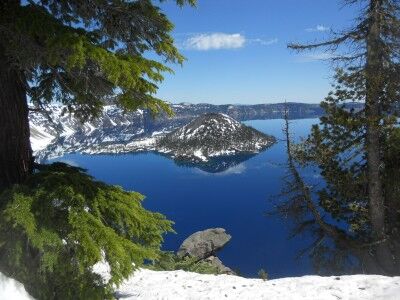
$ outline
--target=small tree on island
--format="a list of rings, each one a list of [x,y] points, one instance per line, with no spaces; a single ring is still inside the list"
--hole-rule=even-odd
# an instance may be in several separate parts
[[[163,101],[154,96],[158,83],[163,80],[163,72],[173,72],[165,63],[182,63],[184,59],[175,46],[171,33],[173,25],[151,0],[130,1],[126,0],[5,0],[0,2],[0,242],[0,271],[22,282],[30,293],[38,299],[98,299],[113,298],[113,289],[146,260],[153,260],[158,257],[164,233],[172,231],[172,223],[160,214],[150,212],[141,207],[142,195],[96,181],[81,169],[62,164],[43,166],[36,165],[31,151],[28,114],[30,110],[42,111],[52,102],[63,104],[67,113],[72,113],[83,122],[99,115],[105,103],[112,101],[125,110],[147,109],[156,114],[162,111],[172,115],[170,107]],[[109,267],[110,280],[105,280],[92,269],[98,262]],[[179,5],[194,5],[196,0],[174,0]],[[164,63],[145,57],[147,53],[162,58]]]
[[[303,223],[302,227],[318,225],[318,246],[322,248],[324,237],[332,238],[340,248],[349,250],[360,259],[360,267],[364,272],[386,274],[400,274],[400,204],[398,200],[399,182],[400,131],[398,127],[398,116],[400,89],[400,4],[393,0],[345,0],[346,5],[360,5],[361,11],[353,28],[339,33],[332,32],[333,38],[320,43],[304,45],[291,43],[288,47],[299,51],[323,48],[327,50],[333,61],[338,65],[333,90],[322,103],[325,113],[320,119],[320,124],[313,126],[311,133],[301,146],[293,148],[288,144],[290,172],[295,180],[294,186],[296,203],[280,207],[286,210],[290,207],[302,212],[301,207],[311,213],[314,219]],[[312,198],[309,187],[304,183],[295,168],[294,157],[302,164],[312,164],[318,166],[326,183],[317,193],[320,205],[329,217],[322,215]],[[364,104],[363,109],[354,109],[351,102],[359,102]],[[338,221],[348,225],[348,229],[337,225]]]

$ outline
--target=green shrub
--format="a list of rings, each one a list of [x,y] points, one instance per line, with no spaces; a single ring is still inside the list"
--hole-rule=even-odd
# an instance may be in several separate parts
[[[203,274],[219,274],[218,268],[210,263],[206,261],[200,260],[197,258],[192,258],[187,256],[183,258],[180,258],[172,252],[163,252],[158,259],[154,261],[152,265],[148,265],[147,268],[158,271],[170,271],[181,270]]]
[[[265,281],[268,280],[268,274],[264,269],[260,269],[258,273],[259,278]]]
[[[22,282],[31,295],[38,299],[97,299],[112,298],[113,288],[119,284],[146,260],[156,260],[159,256],[164,233],[172,231],[172,222],[168,221],[163,215],[145,210],[141,203],[144,197],[138,193],[125,191],[121,188],[96,181],[81,169],[63,164],[57,163],[43,167],[41,171],[33,175],[22,185],[17,185],[0,193],[1,210],[0,215],[0,271]],[[111,279],[105,283],[100,276],[92,272],[92,266],[103,260],[107,261],[111,269]]]

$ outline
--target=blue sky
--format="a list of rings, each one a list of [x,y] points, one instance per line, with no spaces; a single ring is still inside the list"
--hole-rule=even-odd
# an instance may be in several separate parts
[[[341,0],[198,0],[197,8],[178,8],[171,0],[160,6],[175,25],[173,35],[182,53],[187,59],[183,66],[172,66],[176,74],[167,76],[161,85],[157,96],[174,103],[185,102],[199,103],[204,102],[217,104],[236,103],[246,104],[259,103],[273,103],[285,100],[313,103],[319,103],[328,93],[333,72],[328,62],[317,59],[324,55],[321,51],[298,54],[286,48],[287,43],[295,41],[304,42],[327,38],[331,29],[343,29],[352,24],[352,20],[356,15],[356,7],[343,8]]]

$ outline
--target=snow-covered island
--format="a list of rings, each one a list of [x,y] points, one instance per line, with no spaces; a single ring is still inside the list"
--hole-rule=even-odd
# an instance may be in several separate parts
[[[117,289],[116,297],[125,300],[185,300],[190,299],[207,300],[225,299],[250,300],[260,299],[271,300],[335,300],[339,299],[346,300],[398,300],[400,293],[400,277],[389,277],[374,275],[359,275],[332,277],[309,276],[279,279],[264,281],[260,279],[248,279],[231,275],[203,275],[189,272],[177,271],[160,272],[142,269],[137,271]],[[19,282],[0,274],[0,299],[27,300],[32,299]]]
[[[166,153],[178,160],[201,161],[207,161],[216,157],[244,154],[257,153],[269,147],[275,143],[275,138],[260,132],[239,122],[225,114],[207,113],[195,119],[188,124],[162,137],[157,143],[157,149],[159,152]]]
[[[241,154],[254,154],[264,150],[275,143],[275,138],[260,132],[239,122],[225,114],[209,113],[200,116],[183,126],[169,133],[159,133],[150,138],[138,139],[125,143],[114,143],[107,145],[92,145],[89,153],[82,148],[82,152],[90,154],[119,153],[128,153],[142,151],[153,151],[161,153],[174,159],[179,161],[194,162],[208,162],[216,158],[225,157],[230,157]]]

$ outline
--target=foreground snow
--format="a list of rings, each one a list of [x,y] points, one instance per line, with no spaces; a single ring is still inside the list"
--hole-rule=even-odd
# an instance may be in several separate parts
[[[6,276],[1,273],[0,274],[0,299],[9,300],[7,299],[18,300],[33,300],[33,299],[26,291],[23,285],[19,282]]]
[[[138,271],[118,289],[116,295],[119,299],[130,300],[153,300],[160,299],[167,300],[224,299],[253,300],[257,299],[280,300],[335,300],[339,299],[346,300],[396,300],[400,299],[400,277],[390,277],[371,275],[359,275],[335,277],[306,276],[265,281],[258,279],[249,279],[228,275],[203,275],[183,271],[165,272],[158,272],[147,270]],[[25,290],[22,284],[0,273],[0,299],[25,300],[32,300]]]
[[[400,277],[392,277],[359,275],[335,277],[329,277],[309,276],[265,281],[258,279],[246,279],[241,277],[226,275],[202,275],[183,271],[165,272],[158,272],[147,270],[140,270],[120,287],[117,294],[122,299],[162,299],[166,300],[195,299],[266,299],[270,300],[277,299],[288,300],[309,299],[328,300],[347,299],[396,300],[400,299]]]

